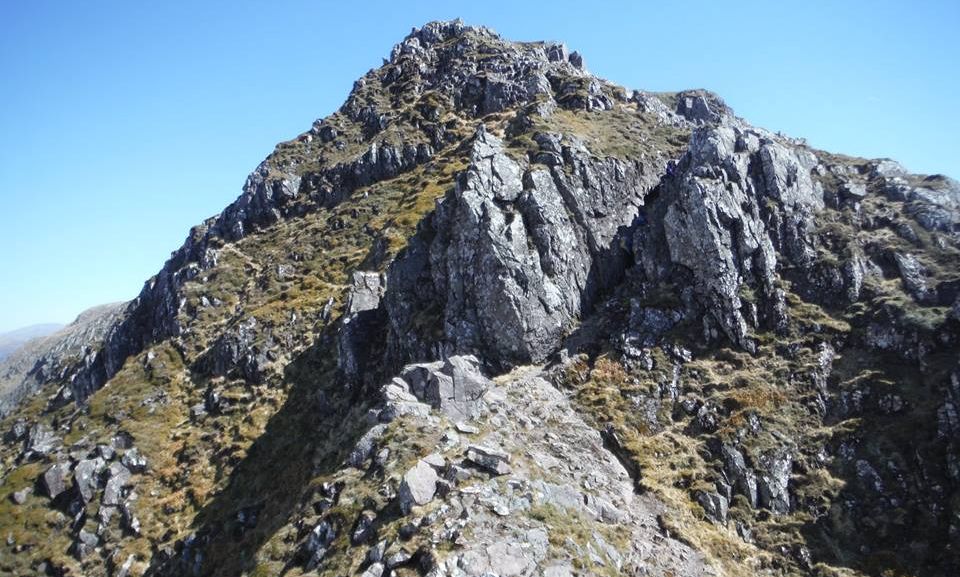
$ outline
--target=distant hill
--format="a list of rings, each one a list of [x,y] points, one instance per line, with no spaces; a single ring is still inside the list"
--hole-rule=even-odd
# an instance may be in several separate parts
[[[0,334],[0,360],[3,360],[31,339],[47,336],[62,329],[65,325],[58,323],[46,323],[42,324],[37,324]]]

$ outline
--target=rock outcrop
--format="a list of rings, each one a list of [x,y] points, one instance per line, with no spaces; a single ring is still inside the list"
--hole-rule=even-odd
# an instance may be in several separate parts
[[[406,251],[389,269],[385,305],[390,324],[390,346],[395,357],[404,360],[458,353],[483,353],[484,359],[498,367],[545,359],[605,290],[619,281],[629,260],[622,243],[657,175],[638,162],[628,163],[612,158],[597,160],[577,138],[539,135],[542,148],[558,162],[549,167],[518,162],[507,153],[501,140],[480,127],[471,144],[470,165],[410,243]]]
[[[747,327],[781,328],[785,323],[785,302],[778,281],[778,266],[784,261],[808,268],[813,258],[813,213],[823,206],[823,188],[811,179],[811,171],[817,164],[816,156],[805,150],[787,147],[767,135],[733,120],[722,125],[694,130],[688,152],[681,158],[674,175],[666,177],[648,201],[643,219],[636,228],[634,252],[646,276],[654,283],[677,277],[689,276],[688,284],[704,318],[704,334],[709,340],[721,335],[740,346],[753,350]],[[756,295],[758,303],[745,303],[741,297],[745,290]]]

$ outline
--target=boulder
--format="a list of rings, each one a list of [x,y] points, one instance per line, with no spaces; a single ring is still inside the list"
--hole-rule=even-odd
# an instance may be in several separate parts
[[[384,278],[379,273],[371,272],[355,271],[352,276],[351,287],[348,297],[346,314],[351,315],[378,308],[385,288]]]
[[[347,461],[350,466],[359,468],[371,455],[376,445],[377,440],[381,437],[386,430],[387,424],[377,424],[366,432],[358,441],[349,455]]]
[[[139,451],[136,447],[134,447],[126,451],[121,460],[121,462],[130,472],[137,473],[141,473],[145,471],[148,465],[147,459]]]
[[[854,181],[848,181],[841,185],[840,190],[841,198],[853,202],[858,202],[867,196],[867,191],[866,186],[862,183]]]
[[[131,473],[123,464],[114,462],[109,466],[108,479],[104,491],[101,504],[115,506],[120,504],[124,497],[124,489],[129,484]]]
[[[422,506],[430,502],[436,493],[438,476],[433,467],[421,460],[412,468],[404,474],[398,494],[401,510],[408,515],[414,506]]]
[[[101,484],[101,474],[105,468],[106,462],[100,457],[82,460],[74,467],[74,484],[79,494],[85,503],[89,503],[95,495]]]
[[[77,559],[82,561],[84,558],[93,552],[99,544],[99,537],[94,533],[81,529],[78,534],[73,546],[74,552]]]
[[[33,492],[33,487],[27,487],[25,488],[11,493],[10,498],[12,502],[18,505],[22,505]]]
[[[134,440],[131,434],[124,431],[121,431],[111,438],[110,445],[114,450],[126,450],[132,448],[134,445]]]
[[[136,558],[134,554],[129,554],[123,563],[120,565],[115,574],[114,577],[128,577],[131,573],[132,567],[134,562]]]
[[[367,561],[374,564],[379,563],[383,558],[389,543],[385,540],[380,540],[368,550],[366,557]]]
[[[4,442],[9,443],[14,443],[19,442],[25,439],[28,433],[30,428],[27,422],[22,419],[17,419],[11,426],[4,436]]]
[[[467,461],[495,475],[505,475],[510,473],[512,469],[509,464],[511,456],[507,453],[493,448],[472,444],[468,448],[466,456]]]
[[[419,401],[416,396],[410,393],[408,383],[396,377],[393,381],[382,387],[380,393],[383,400],[383,408],[374,412],[381,422],[390,422],[401,416],[409,415],[425,419],[430,413],[430,406]]]
[[[565,62],[568,58],[568,48],[562,43],[553,43],[545,46],[545,51],[548,61],[553,62]]]
[[[710,106],[704,95],[692,93],[683,93],[678,95],[676,113],[692,121],[715,122],[719,119],[719,115],[712,111]]]
[[[474,419],[480,416],[485,406],[481,396],[493,385],[491,381],[484,376],[479,367],[480,363],[477,358],[471,355],[455,356],[441,362],[409,365],[401,371],[401,376],[414,395],[456,422]]]
[[[120,509],[123,525],[132,535],[140,535],[141,531],[141,524],[139,518],[137,517],[133,508],[133,502],[137,495],[133,493],[126,498],[120,505]]]
[[[26,440],[24,454],[25,460],[33,460],[41,458],[49,454],[62,445],[62,441],[54,433],[51,429],[42,423],[37,423],[30,427]]]
[[[307,561],[305,567],[307,571],[311,571],[315,569],[325,556],[336,537],[336,531],[329,521],[323,520],[312,529],[304,545],[304,550],[307,557]]]
[[[101,457],[107,461],[113,461],[115,454],[115,450],[112,446],[104,444],[99,444],[96,448],[97,454]]]
[[[388,551],[384,558],[386,568],[391,570],[406,564],[413,558],[413,555],[405,549],[402,548],[392,552]]]
[[[362,512],[357,519],[351,537],[351,544],[356,545],[368,542],[374,538],[376,533],[374,525],[377,515],[372,511],[367,510]]]
[[[905,290],[909,294],[918,302],[925,303],[931,300],[931,292],[926,281],[926,272],[924,268],[912,254],[898,252],[893,255]]]
[[[42,483],[47,494],[51,499],[55,499],[67,490],[68,486],[67,480],[70,473],[70,464],[65,462],[60,462],[49,467],[42,477]]]

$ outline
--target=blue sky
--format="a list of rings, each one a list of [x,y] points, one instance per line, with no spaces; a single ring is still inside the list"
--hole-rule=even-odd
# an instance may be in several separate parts
[[[0,332],[38,322],[67,322],[88,306],[132,298],[184,238],[190,226],[216,213],[238,195],[245,177],[279,142],[293,137],[341,105],[355,79],[379,63],[411,28],[430,20],[462,17],[467,23],[488,25],[510,39],[561,40],[583,53],[589,69],[629,88],[664,90],[703,87],[718,92],[739,115],[757,125],[808,139],[813,146],[854,155],[897,158],[913,171],[960,176],[957,136],[960,132],[960,1],[659,2],[497,2],[306,2],[66,1],[4,1],[0,11],[0,204]]]

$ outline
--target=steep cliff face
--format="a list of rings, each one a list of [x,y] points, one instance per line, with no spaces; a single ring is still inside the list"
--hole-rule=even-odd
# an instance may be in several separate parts
[[[833,155],[750,125],[707,91],[660,94],[626,90],[589,74],[580,55],[557,43],[514,43],[457,21],[427,24],[399,43],[382,66],[358,80],[343,108],[275,151],[251,174],[239,199],[192,233],[135,300],[103,322],[84,358],[43,374],[7,420],[0,472],[0,573],[112,575],[569,575],[578,574],[727,575],[951,575],[957,573],[960,404],[960,185],[945,177],[911,175],[894,163]]]

